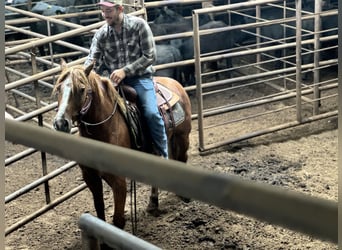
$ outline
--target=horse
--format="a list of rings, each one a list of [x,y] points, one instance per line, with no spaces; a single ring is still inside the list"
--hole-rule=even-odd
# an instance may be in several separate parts
[[[58,131],[70,133],[72,126],[77,126],[80,136],[97,140],[128,148],[133,148],[130,131],[125,118],[123,110],[125,105],[122,96],[108,77],[101,76],[93,70],[94,64],[88,66],[78,65],[68,67],[63,59],[61,65],[61,73],[57,80],[52,93],[57,94],[58,110],[54,119],[53,126]],[[119,228],[123,229],[125,225],[124,209],[126,200],[126,192],[127,190],[125,177],[110,174],[97,171],[89,166],[79,164],[83,177],[93,196],[95,208],[98,218],[105,220],[102,179],[112,188],[114,199],[114,209],[113,224]],[[189,148],[189,136],[191,129],[191,105],[190,100],[186,92],[180,83],[171,78],[163,77],[154,77],[154,81],[167,88],[179,98],[178,103],[184,111],[184,116],[180,123],[173,128],[167,129],[167,133],[169,146],[169,158],[186,163],[188,158],[187,151]],[[152,187],[149,203],[147,209],[152,214],[158,210],[158,187]]]

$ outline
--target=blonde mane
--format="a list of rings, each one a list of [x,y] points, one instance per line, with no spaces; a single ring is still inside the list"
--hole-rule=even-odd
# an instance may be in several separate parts
[[[92,70],[87,77],[85,73],[85,68],[81,65],[77,65],[69,68],[64,68],[61,73],[53,90],[53,94],[59,89],[61,85],[70,74],[72,78],[72,92],[77,91],[80,87],[84,86],[88,89],[92,89],[92,92],[96,93],[99,98],[101,104],[104,104],[105,100],[109,100],[112,104],[117,100],[120,107],[125,113],[126,109],[123,100],[117,92],[109,78],[99,76],[96,72]]]

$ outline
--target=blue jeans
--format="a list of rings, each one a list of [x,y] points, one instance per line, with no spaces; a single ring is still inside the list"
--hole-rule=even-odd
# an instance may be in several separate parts
[[[136,77],[137,78],[128,78],[124,80],[124,83],[134,88],[137,93],[138,99],[138,104],[144,118],[148,125],[149,131],[153,142],[155,146],[159,152],[161,156],[168,159],[168,145],[166,132],[164,122],[159,112],[157,105],[157,99],[152,78],[148,77],[144,77],[140,78]]]

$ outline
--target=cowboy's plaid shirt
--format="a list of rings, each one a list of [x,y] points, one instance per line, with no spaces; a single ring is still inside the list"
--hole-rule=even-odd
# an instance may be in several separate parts
[[[89,54],[84,64],[85,65],[89,65],[94,60],[96,60],[95,71],[101,75],[107,69],[109,76],[114,69],[124,68],[127,77],[138,76],[148,74],[150,75],[154,73],[152,66],[156,58],[156,50],[152,32],[149,26],[145,20],[139,17],[124,14],[122,29],[121,33],[116,32],[114,28],[110,26],[106,23],[96,32],[92,40]]]

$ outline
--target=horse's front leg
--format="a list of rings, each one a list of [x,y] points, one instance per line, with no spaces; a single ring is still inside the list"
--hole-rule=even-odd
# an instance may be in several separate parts
[[[105,221],[105,212],[104,208],[103,189],[102,182],[101,178],[96,171],[90,168],[82,166],[80,166],[82,170],[82,172],[83,178],[85,182],[90,190],[93,196],[94,204],[97,215],[97,217]]]
[[[111,187],[113,192],[114,203],[113,224],[117,227],[121,229],[123,229],[125,225],[125,217],[124,212],[126,200],[127,191],[126,180],[125,178],[119,177],[112,175],[108,176],[105,177],[105,178],[107,182]]]
[[[149,203],[147,208],[147,212],[154,216],[159,216],[161,214],[161,210],[159,210],[159,203],[158,194],[159,192],[157,187],[153,187],[152,185],[151,190],[151,192],[149,200]]]
[[[126,221],[125,218],[125,208],[127,191],[126,180],[125,178],[118,177],[114,177],[114,184],[112,187],[113,192],[114,196],[114,208],[113,225],[117,226],[119,228],[123,229],[125,226]]]

